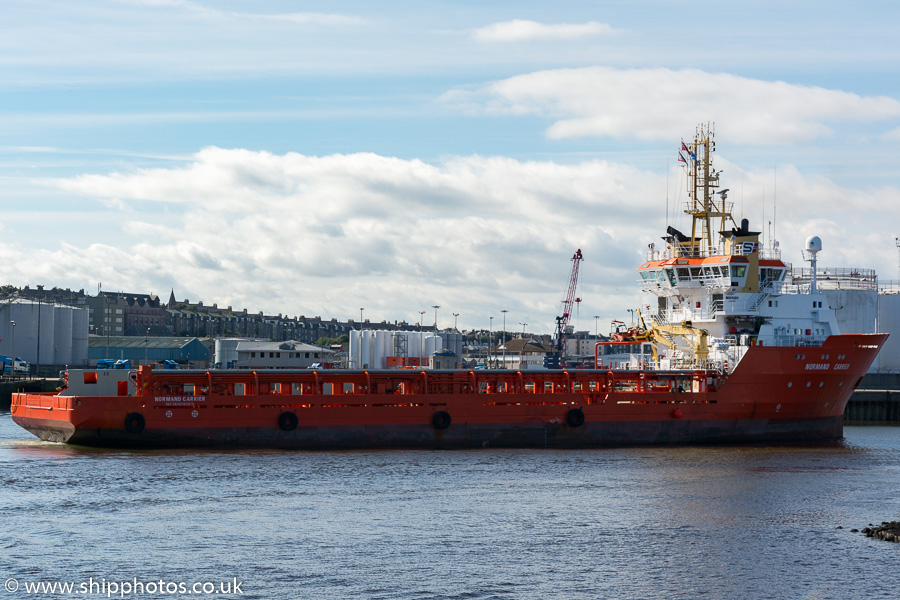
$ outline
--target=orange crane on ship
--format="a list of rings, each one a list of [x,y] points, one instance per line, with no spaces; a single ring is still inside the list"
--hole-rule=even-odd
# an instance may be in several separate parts
[[[581,250],[577,249],[571,260],[573,261],[572,270],[570,275],[567,295],[563,305],[563,315],[556,317],[557,325],[557,350],[556,361],[559,365],[553,365],[563,369],[566,365],[565,356],[565,341],[568,327],[575,304],[581,302],[581,298],[576,298],[576,292],[580,262],[584,259]]]

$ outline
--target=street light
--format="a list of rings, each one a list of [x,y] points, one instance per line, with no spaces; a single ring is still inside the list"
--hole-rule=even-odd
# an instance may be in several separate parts
[[[492,333],[492,322],[494,317],[490,315],[489,333],[488,345],[487,349],[488,363],[487,367],[491,369],[491,364],[492,360],[491,355],[491,348],[493,340]]]
[[[150,330],[149,326],[146,330],[145,339],[145,364],[149,364],[149,359],[148,355],[149,351],[149,336]]]
[[[435,309],[435,318],[434,327],[436,333],[438,331],[437,320],[437,310],[441,307],[438,305],[434,305],[431,307]]]
[[[595,337],[599,338],[598,318],[599,319],[600,318],[599,314],[594,316],[595,322]]]
[[[423,331],[423,328],[424,316],[426,313],[426,311],[419,311],[420,317],[420,321],[419,325],[420,327],[420,331]]]
[[[15,353],[15,331],[16,321],[10,321],[12,329],[11,330],[11,336],[12,338],[11,342],[12,366],[13,376],[15,373],[16,358]]]
[[[500,313],[503,313],[503,329],[502,336],[503,358],[503,367],[505,370],[506,366],[506,354],[505,331],[505,325],[507,309],[502,309]]]
[[[452,313],[454,317],[454,330],[457,331],[458,331],[458,317],[460,316],[459,313]]]
[[[363,338],[362,334],[363,314],[364,308],[360,308],[360,332],[359,336],[358,363],[358,368],[362,370],[362,352]]]

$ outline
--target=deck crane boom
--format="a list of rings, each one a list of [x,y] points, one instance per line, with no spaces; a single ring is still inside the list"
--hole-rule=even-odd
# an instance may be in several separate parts
[[[564,353],[566,333],[575,304],[582,300],[575,297],[577,285],[580,263],[583,258],[581,250],[577,249],[571,260],[573,261],[572,269],[569,281],[569,285],[567,295],[563,305],[563,315],[557,317],[557,355],[560,367],[566,367]]]

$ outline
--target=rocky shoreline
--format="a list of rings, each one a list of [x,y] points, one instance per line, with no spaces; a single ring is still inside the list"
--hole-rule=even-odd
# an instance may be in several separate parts
[[[900,542],[900,521],[895,521],[891,522],[884,522],[879,526],[875,526],[871,524],[860,531],[868,537],[872,537],[891,542]]]

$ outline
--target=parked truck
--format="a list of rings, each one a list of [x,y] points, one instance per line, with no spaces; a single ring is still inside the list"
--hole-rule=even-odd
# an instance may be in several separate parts
[[[0,356],[0,363],[2,363],[2,373],[6,375],[19,375],[26,374],[29,372],[30,364],[18,357],[15,358],[7,356]]]

